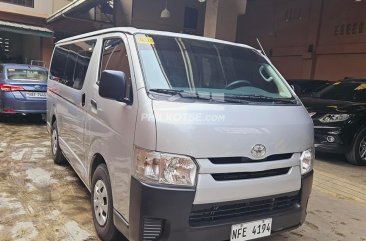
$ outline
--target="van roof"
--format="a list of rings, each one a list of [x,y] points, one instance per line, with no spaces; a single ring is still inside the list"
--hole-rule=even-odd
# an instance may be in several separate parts
[[[122,32],[128,34],[135,34],[142,33],[140,34],[159,35],[177,37],[192,39],[204,41],[214,42],[232,45],[254,49],[253,47],[244,44],[234,43],[232,42],[205,37],[186,34],[169,32],[165,31],[160,31],[143,29],[139,29],[131,27],[113,27],[115,28],[110,28],[96,31],[80,35],[75,36],[58,41],[56,44],[62,44],[80,39],[111,33],[116,32]]]

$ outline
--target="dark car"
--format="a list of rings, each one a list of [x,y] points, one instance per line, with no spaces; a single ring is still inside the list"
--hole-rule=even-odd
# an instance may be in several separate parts
[[[311,98],[303,98],[302,100],[314,122],[315,130],[315,139],[316,149],[319,151],[345,154],[350,163],[358,165],[366,165],[366,79],[349,79],[337,82],[327,87]]]
[[[314,93],[318,92],[326,87],[332,83],[330,81],[322,80],[310,80],[300,79],[296,80],[292,79],[294,80],[287,80],[287,81],[293,88],[295,92],[299,97],[303,97],[310,96]]]
[[[47,109],[46,104],[47,81],[48,75],[48,70],[42,67],[16,64],[0,64],[0,114],[45,114]]]

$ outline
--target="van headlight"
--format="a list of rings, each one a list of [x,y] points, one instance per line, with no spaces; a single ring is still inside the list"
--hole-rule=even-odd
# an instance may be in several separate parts
[[[153,184],[163,184],[185,186],[193,187],[195,183],[197,171],[197,166],[195,162],[190,157],[145,150],[137,147],[135,149],[135,167],[134,174],[136,178],[145,182]]]
[[[347,120],[351,117],[350,116],[349,114],[327,114],[320,118],[319,117],[319,121],[323,123],[327,123],[342,122]]]
[[[315,154],[314,147],[303,152],[300,158],[301,164],[301,174],[304,175],[312,171],[313,167],[313,162],[315,158]]]

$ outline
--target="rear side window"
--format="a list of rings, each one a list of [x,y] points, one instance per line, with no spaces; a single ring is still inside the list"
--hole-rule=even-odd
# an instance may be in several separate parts
[[[82,89],[85,78],[89,65],[91,57],[93,53],[96,42],[96,40],[91,40],[87,41],[82,41],[67,45],[59,46],[55,48],[54,54],[52,62],[50,72],[50,78],[70,87],[78,90]]]
[[[104,70],[110,70],[121,71],[125,73],[127,82],[126,95],[132,101],[132,91],[131,76],[128,57],[127,52],[126,46],[121,38],[110,38],[103,41],[103,49],[101,59],[101,63],[99,77]]]

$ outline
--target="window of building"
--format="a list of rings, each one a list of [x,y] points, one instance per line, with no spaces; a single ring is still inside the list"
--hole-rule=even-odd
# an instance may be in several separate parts
[[[70,87],[78,90],[82,89],[85,78],[89,65],[92,54],[93,53],[96,40],[92,40],[88,41],[84,41],[62,46],[56,47],[55,49],[53,58],[51,66],[51,70],[50,74],[52,79]]]
[[[0,0],[0,2],[4,2],[8,3],[13,4],[24,6],[34,8],[34,0]]]
[[[188,7],[185,8],[184,23],[184,33],[193,34],[197,34],[198,19],[199,15],[199,10],[194,8]]]
[[[130,68],[129,63],[126,46],[121,38],[112,38],[104,40],[103,46],[103,50],[101,58],[101,63],[99,77],[104,70],[110,70],[121,71],[125,73],[127,82],[126,95],[129,100],[132,100],[132,86]]]
[[[9,55],[10,49],[10,39],[6,37],[0,37],[0,56],[5,56]]]

